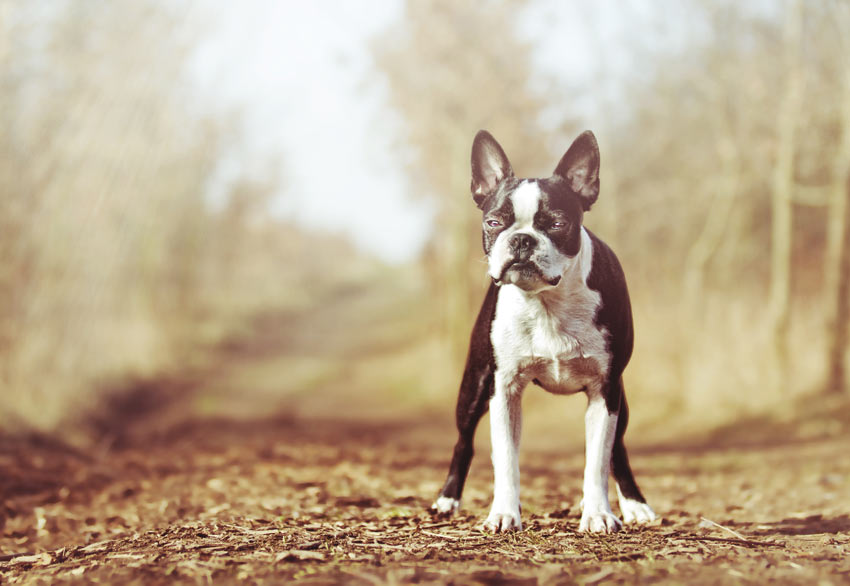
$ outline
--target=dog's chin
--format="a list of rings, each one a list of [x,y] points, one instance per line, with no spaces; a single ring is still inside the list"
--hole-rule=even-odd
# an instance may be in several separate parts
[[[499,285],[503,285],[512,284],[525,291],[530,292],[538,292],[558,285],[561,279],[560,275],[553,278],[546,277],[541,270],[536,264],[529,262],[523,263],[515,263],[510,265],[503,270],[502,275],[495,281]]]

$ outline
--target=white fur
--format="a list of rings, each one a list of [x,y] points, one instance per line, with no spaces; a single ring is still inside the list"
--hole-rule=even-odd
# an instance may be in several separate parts
[[[439,496],[433,504],[432,507],[436,512],[441,513],[454,514],[459,507],[459,500],[449,497],[443,496]]]
[[[542,194],[537,182],[525,180],[516,188],[511,197],[514,213],[514,223],[499,234],[490,252],[488,262],[488,273],[492,278],[497,280],[501,277],[505,267],[512,257],[509,243],[512,236],[518,233],[530,234],[538,241],[538,245],[529,260],[537,265],[547,280],[551,280],[558,276],[562,275],[570,260],[557,250],[548,235],[536,229],[533,224],[534,217],[539,208],[539,204]],[[546,288],[545,284],[541,282],[541,287]]]
[[[506,531],[514,529],[521,530],[520,503],[519,449],[521,430],[521,405],[522,389],[511,385],[511,381],[506,381],[497,372],[496,377],[496,390],[490,402],[490,407],[492,460],[494,469],[494,498],[490,513],[485,523],[485,528],[495,532]]]
[[[548,389],[554,392],[568,393],[583,390],[594,391],[599,389],[610,362],[606,346],[605,333],[597,328],[594,319],[601,300],[599,293],[588,288],[586,281],[591,269],[593,250],[589,235],[583,228],[580,253],[565,264],[560,285],[539,293],[530,293],[512,285],[504,285],[500,291],[491,333],[497,370],[509,386],[521,389],[535,377]],[[575,359],[588,359],[597,363],[596,374],[573,376],[571,368],[576,366]]]
[[[604,397],[599,393],[589,395],[585,418],[586,444],[586,458],[584,475],[582,515],[579,530],[584,531],[611,533],[619,529],[623,523],[612,513],[608,497],[608,482],[611,466],[612,449],[616,431],[617,415],[609,413]]]
[[[531,227],[535,216],[539,208],[541,193],[538,185],[534,182],[525,180],[517,187],[511,197],[515,219],[514,226],[521,229]]]
[[[587,434],[587,464],[585,472],[585,511],[582,518],[582,530],[611,532],[619,528],[620,522],[612,513],[606,494],[617,415],[609,415],[600,390],[610,364],[604,333],[597,328],[594,319],[601,301],[600,295],[586,285],[592,267],[593,247],[589,234],[582,228],[580,252],[574,257],[555,260],[563,266],[560,284],[542,292],[530,293],[512,285],[504,285],[500,290],[491,332],[496,368],[494,396],[490,403],[492,456],[494,468],[494,500],[485,527],[496,532],[521,527],[519,512],[519,474],[518,455],[520,436],[520,405],[522,390],[535,377],[546,389],[557,393],[588,392],[589,402],[586,418]],[[526,202],[521,202],[519,208],[526,215]]]
[[[648,504],[624,497],[621,492],[619,486],[617,486],[617,492],[621,514],[625,523],[646,523],[656,519],[656,515],[653,510]]]

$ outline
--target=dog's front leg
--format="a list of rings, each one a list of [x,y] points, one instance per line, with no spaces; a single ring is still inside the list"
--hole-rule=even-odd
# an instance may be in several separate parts
[[[618,531],[622,525],[621,521],[614,515],[611,509],[608,496],[608,480],[611,469],[611,459],[617,424],[617,413],[609,413],[604,397],[600,392],[589,396],[585,418],[586,432],[586,462],[584,474],[582,513],[579,531],[610,533]]]
[[[519,492],[520,488],[519,463],[519,450],[521,430],[521,408],[522,388],[508,383],[497,373],[495,392],[490,402],[491,444],[494,473],[494,496],[491,510],[484,525],[485,529],[495,533],[521,529]]]

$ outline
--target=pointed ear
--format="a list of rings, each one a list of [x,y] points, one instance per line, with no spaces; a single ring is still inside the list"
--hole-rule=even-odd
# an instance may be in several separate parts
[[[600,156],[597,142],[592,132],[586,131],[577,137],[560,161],[554,174],[566,180],[571,189],[581,198],[585,212],[588,211],[597,198],[599,193],[599,178]]]
[[[481,208],[485,199],[494,194],[499,184],[504,178],[513,176],[513,170],[502,148],[489,132],[481,130],[476,134],[473,144],[471,158],[472,178],[471,189],[475,203]]]

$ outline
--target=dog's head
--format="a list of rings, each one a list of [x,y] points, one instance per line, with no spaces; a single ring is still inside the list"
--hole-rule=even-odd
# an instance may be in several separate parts
[[[513,284],[529,292],[536,292],[555,287],[580,251],[583,213],[588,210],[598,197],[600,155],[595,137],[589,130],[581,134],[563,156],[551,177],[542,179],[520,179],[515,177],[509,161],[500,145],[487,131],[482,130],[476,135],[472,150],[472,192],[474,200],[483,213],[483,245],[488,258],[489,274],[497,284]]]

